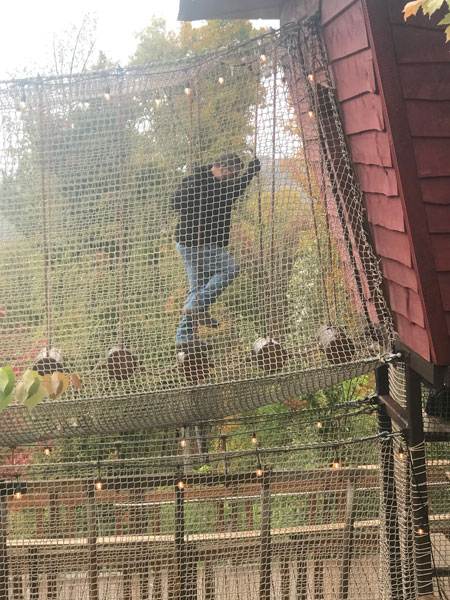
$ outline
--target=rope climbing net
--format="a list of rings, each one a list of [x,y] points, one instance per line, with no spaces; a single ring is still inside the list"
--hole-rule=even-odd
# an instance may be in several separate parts
[[[313,21],[260,36],[248,42],[180,62],[83,74],[2,82],[0,86],[1,138],[0,225],[0,364],[13,366],[18,374],[30,367],[45,375],[57,371],[72,375],[72,383],[61,398],[38,405],[31,418],[24,406],[12,405],[1,415],[0,440],[9,444],[57,437],[163,427],[233,414],[294,397],[369,371],[390,346],[392,328],[382,295],[380,272],[364,231],[361,193],[352,172],[320,36]]]
[[[450,517],[447,511],[448,479],[448,452],[437,453],[427,464],[431,510],[428,522],[416,520],[423,506],[410,468],[415,448],[408,449],[403,432],[383,430],[378,419],[375,397],[305,410],[278,407],[228,419],[208,420],[174,430],[52,440],[1,450],[0,483],[0,594],[44,598],[191,600],[198,598],[228,600],[349,599],[417,598],[417,580],[423,575],[425,539],[430,531],[435,567],[448,567],[449,551],[447,536]],[[440,589],[449,591],[444,572]]]

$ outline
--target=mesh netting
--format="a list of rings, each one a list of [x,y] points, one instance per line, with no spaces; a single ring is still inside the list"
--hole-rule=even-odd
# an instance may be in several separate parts
[[[389,345],[392,331],[381,293],[378,267],[364,233],[361,194],[352,174],[321,41],[313,22],[265,35],[242,45],[172,64],[0,83],[1,136],[0,229],[0,364],[11,364],[18,374],[31,367],[43,374],[59,371],[78,375],[60,400],[39,404],[31,417],[22,406],[12,405],[1,414],[0,439],[5,444],[25,443],[44,438],[161,427],[223,416],[284,400],[370,371]]]
[[[398,503],[398,520],[397,524],[386,539],[385,554],[389,561],[385,564],[384,577],[393,569],[397,572],[397,584],[386,597],[403,597],[407,599],[416,600],[420,591],[421,581],[432,580],[436,597],[446,598],[450,592],[450,545],[449,481],[450,483],[448,433],[445,441],[428,443],[423,442],[414,447],[408,448],[405,440],[400,437],[393,438],[392,445],[393,463],[387,473],[395,486]],[[405,365],[401,363],[389,366],[389,374],[391,395],[401,406],[406,407],[406,392]],[[435,427],[435,420],[431,424],[425,419],[425,439],[429,436],[443,431],[443,421],[439,423],[439,428]],[[393,425],[394,433],[399,428]]]
[[[210,600],[311,600],[417,598],[417,580],[420,575],[421,533],[417,533],[415,494],[407,448],[400,432],[379,432],[371,399],[308,410],[292,410],[198,423],[196,427],[109,437],[78,438],[45,442],[3,451],[0,523],[1,596],[39,599],[166,600],[203,598]],[[449,531],[447,462],[435,444],[435,454],[427,463],[431,538],[436,569],[441,568],[440,589],[446,591],[445,566],[448,574],[448,539]]]
[[[0,476],[5,479],[0,525],[3,576],[0,580],[0,591],[33,598],[145,599],[206,598],[210,599],[377,598],[380,582],[378,575],[379,446],[372,406],[353,403],[334,408],[201,423],[196,429],[154,434],[129,434],[121,438],[84,438],[40,444],[16,449],[7,465],[0,467]],[[345,441],[356,431],[367,434],[364,439]]]

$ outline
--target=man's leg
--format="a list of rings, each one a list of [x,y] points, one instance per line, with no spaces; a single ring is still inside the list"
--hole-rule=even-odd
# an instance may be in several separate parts
[[[188,277],[189,285],[188,293],[185,301],[184,308],[184,313],[192,313],[197,310],[197,291],[202,289],[211,274],[205,270],[204,251],[204,247],[187,247],[181,244],[177,244],[177,249],[180,255]],[[180,324],[177,330],[176,343],[189,342],[194,339],[194,319],[192,314],[184,314]]]
[[[198,290],[198,296],[197,307],[199,311],[206,311],[211,304],[215,303],[218,298],[239,274],[240,268],[233,258],[229,255],[223,247],[211,245],[203,248],[205,249],[203,260],[207,272],[210,276],[207,282]]]

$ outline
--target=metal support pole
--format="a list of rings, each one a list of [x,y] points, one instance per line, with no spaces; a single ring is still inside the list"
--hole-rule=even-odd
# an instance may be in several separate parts
[[[394,468],[393,441],[391,437],[380,441],[380,483],[381,487],[380,508],[381,566],[382,573],[389,573],[389,584],[384,597],[394,600],[403,600],[403,592],[401,562],[401,551],[398,518],[398,510]],[[377,413],[379,433],[392,433],[392,419],[388,416],[385,405],[379,405]]]
[[[406,364],[405,371],[405,386],[409,429],[408,434],[409,455],[411,463],[412,493],[411,498],[412,502],[415,545],[418,595],[433,594],[431,547],[428,512],[427,475],[426,467],[424,437],[422,413],[422,397],[420,376]]]

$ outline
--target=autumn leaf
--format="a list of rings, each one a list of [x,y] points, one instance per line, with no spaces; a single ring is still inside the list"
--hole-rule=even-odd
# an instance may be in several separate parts
[[[73,372],[70,376],[71,383],[78,389],[81,389],[82,387],[82,382],[81,378],[78,374],[74,373]]]
[[[415,1],[408,2],[405,6],[403,10],[404,16],[404,20],[406,20],[411,16],[415,16],[419,8],[423,5],[426,0],[413,0]]]
[[[42,384],[45,389],[51,398],[54,399],[58,398],[60,395],[66,391],[69,385],[69,380],[67,376],[63,373],[59,372],[55,372],[50,375],[48,374],[43,376]]]

